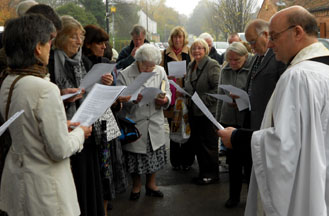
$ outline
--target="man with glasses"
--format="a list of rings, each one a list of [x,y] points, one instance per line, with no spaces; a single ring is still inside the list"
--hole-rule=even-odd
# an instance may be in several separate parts
[[[262,130],[252,133],[251,150],[253,162],[253,172],[249,189],[247,205],[245,215],[287,215],[291,216],[310,215],[329,215],[329,146],[328,142],[329,138],[328,120],[329,116],[329,52],[317,39],[318,27],[314,16],[301,6],[293,6],[276,13],[271,19],[269,27],[270,39],[268,46],[273,49],[277,60],[281,61],[289,66],[280,78],[266,109],[262,123]],[[229,131],[218,131],[219,136],[228,132]],[[230,140],[224,137],[226,144],[230,145]]]

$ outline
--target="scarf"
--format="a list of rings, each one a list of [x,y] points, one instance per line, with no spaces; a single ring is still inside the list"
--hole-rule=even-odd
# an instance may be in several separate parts
[[[179,53],[181,53],[183,48],[178,49],[172,48],[172,49],[176,56],[178,56]]]
[[[22,68],[17,69],[13,69],[8,67],[0,74],[0,88],[2,84],[2,83],[7,76],[8,75],[29,75],[36,76],[42,78],[43,78],[47,75],[48,71],[46,66],[38,64],[37,64],[21,69]]]
[[[48,71],[46,66],[37,64],[30,66],[26,68],[13,69],[8,67],[5,72],[6,73],[9,75],[29,75],[36,76],[42,78],[43,78],[47,75]]]
[[[71,88],[75,88],[79,87],[80,83],[80,82],[87,72],[82,61],[82,53],[81,48],[76,55],[71,58],[67,56],[65,52],[61,50],[57,49],[54,53],[54,67],[55,81],[58,86],[60,89]],[[73,71],[67,71],[67,69],[65,69],[65,63],[67,62],[73,66]]]

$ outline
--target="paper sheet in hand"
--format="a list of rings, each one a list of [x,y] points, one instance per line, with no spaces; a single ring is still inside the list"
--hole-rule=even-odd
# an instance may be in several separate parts
[[[229,103],[233,103],[233,99],[230,97],[224,94],[223,95],[221,94],[214,94],[206,93],[209,95],[215,98],[223,101]]]
[[[4,133],[9,126],[22,114],[24,113],[24,110],[20,110],[22,111],[17,112],[11,117],[2,125],[1,124],[0,131],[0,136]]]
[[[183,89],[176,83],[172,80],[169,80],[169,83],[173,85],[176,89],[178,92],[182,93],[191,97],[192,96]]]
[[[127,86],[109,86],[98,84],[96,83],[83,102],[71,120],[71,122],[80,122],[80,125],[89,126],[93,124],[97,119],[101,117],[106,110],[113,104],[119,95]]]
[[[72,97],[81,93],[81,88],[80,90],[74,93],[71,93],[63,95],[61,97],[63,101],[67,99]]]
[[[239,96],[241,98],[235,99],[239,111],[241,111],[247,108],[249,108],[249,110],[251,110],[250,101],[249,102],[249,97],[246,91],[243,90],[238,88],[231,85],[220,85],[219,87],[231,93],[232,94]]]
[[[162,92],[159,88],[151,87],[147,87],[142,90],[141,90],[140,94],[144,95],[143,96],[142,100],[137,104],[140,106],[142,106],[150,102],[155,100],[155,99],[158,95],[158,94]]]
[[[135,80],[130,84],[127,87],[121,94],[120,96],[132,96],[130,100],[130,101],[138,99],[137,98],[138,94],[140,91],[144,83],[146,83],[149,78],[156,74],[156,72],[143,72],[138,76],[137,76]]]
[[[103,63],[97,63],[99,64],[94,64],[93,66],[81,81],[80,84],[79,88],[81,89],[84,88],[88,93],[95,83],[101,83],[102,74],[103,75],[107,73],[111,73],[113,70],[115,66],[115,64]]]
[[[201,99],[197,93],[196,91],[191,98],[192,100],[196,105],[205,115],[217,128],[221,130],[221,129],[225,129],[224,128],[221,124],[217,122],[215,118],[205,105],[202,101]]]
[[[168,68],[169,76],[173,76],[177,78],[179,78],[184,77],[184,76],[186,73],[186,62],[185,60],[183,61],[174,61],[168,62]]]

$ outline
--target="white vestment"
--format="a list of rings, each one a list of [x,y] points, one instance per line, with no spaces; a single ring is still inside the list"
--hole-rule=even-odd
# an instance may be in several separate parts
[[[269,216],[328,216],[329,192],[329,105],[329,66],[322,63],[308,60],[320,56],[329,56],[329,51],[320,43],[315,43],[300,51],[294,58],[287,70],[283,73],[276,86],[265,112],[261,130],[253,133],[251,144],[253,167],[249,189],[247,204],[244,216],[264,215]],[[258,202],[259,194],[262,202]],[[259,208],[264,212],[260,213]]]

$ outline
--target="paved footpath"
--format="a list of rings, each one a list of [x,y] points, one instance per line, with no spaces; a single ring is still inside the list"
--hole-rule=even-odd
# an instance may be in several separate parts
[[[194,163],[191,170],[186,172],[182,171],[172,171],[169,160],[165,168],[157,173],[157,180],[160,190],[164,193],[165,197],[161,198],[145,197],[145,187],[142,188],[140,199],[136,201],[130,201],[129,197],[131,186],[127,189],[126,193],[118,195],[116,199],[112,201],[113,209],[109,211],[109,215],[114,216],[243,216],[247,191],[245,183],[243,186],[241,201],[238,207],[232,209],[228,209],[224,207],[225,202],[228,198],[228,173],[226,172],[220,174],[220,181],[215,184],[201,186],[192,184],[191,178],[198,176],[198,169],[196,161]],[[223,163],[225,158],[220,158]],[[143,180],[143,184],[145,184],[145,177]]]

